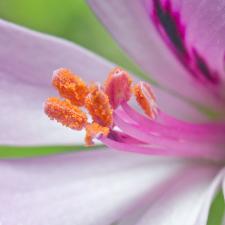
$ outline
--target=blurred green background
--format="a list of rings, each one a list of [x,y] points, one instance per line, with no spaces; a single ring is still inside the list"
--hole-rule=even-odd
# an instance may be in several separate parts
[[[0,17],[7,20],[27,27],[38,31],[58,36],[79,44],[128,69],[143,77],[145,76],[138,69],[127,57],[121,50],[96,18],[83,0],[65,0],[61,1],[57,0],[0,0]],[[64,151],[87,150],[84,146],[77,146],[65,147],[61,146],[45,147],[38,147],[34,148],[28,147],[18,147],[20,148],[2,146],[0,149],[0,157],[21,157],[59,153]],[[208,225],[217,225],[221,224],[222,219],[225,207],[222,193],[219,193],[214,202],[211,211]]]

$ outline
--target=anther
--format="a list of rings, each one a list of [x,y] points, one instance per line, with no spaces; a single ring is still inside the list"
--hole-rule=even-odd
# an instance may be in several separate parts
[[[115,109],[121,104],[124,102],[126,102],[130,99],[131,95],[131,85],[132,81],[128,73],[120,68],[118,67],[116,67],[110,72],[107,79],[105,83],[104,90],[107,95],[108,95],[110,102],[111,106]]]
[[[44,110],[50,119],[54,120],[54,119],[58,122],[72,129],[79,130],[80,130],[85,126],[87,122],[87,115],[76,106],[71,104],[70,100],[65,100],[63,101],[55,97],[50,97],[52,98],[48,98],[44,105]]]
[[[110,105],[108,96],[106,95],[100,86],[101,85],[96,84],[92,84],[89,89],[90,93],[87,96],[85,100],[85,106],[92,117],[92,118],[94,121],[102,126],[109,127],[112,125],[113,121],[113,111],[111,105]]]
[[[79,77],[75,75],[69,70],[64,68],[57,69],[59,70],[54,71],[52,81],[53,86],[55,86],[61,96],[65,98],[70,100],[73,104],[79,106],[83,106],[84,104],[84,100],[86,96],[88,93],[88,88],[84,81],[82,81]]]
[[[109,133],[109,129],[108,127],[104,127],[100,125],[99,124],[94,122],[95,123],[87,124],[86,127],[86,131],[85,142],[87,146],[90,146],[94,144],[93,139],[102,136],[106,137]]]
[[[156,103],[156,98],[154,94],[150,85],[150,84],[147,83],[143,81],[141,81],[135,85],[133,91],[134,89],[134,95],[136,96],[136,100],[141,107],[144,111],[146,115],[148,115],[151,119],[155,119],[158,113],[158,107]]]

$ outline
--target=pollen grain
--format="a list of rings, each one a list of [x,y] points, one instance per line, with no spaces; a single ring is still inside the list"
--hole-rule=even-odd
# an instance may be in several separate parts
[[[151,119],[155,119],[156,116],[158,112],[158,108],[156,102],[156,98],[152,90],[150,85],[147,83],[142,81],[134,85],[133,90],[137,102],[141,107],[147,116],[151,118]]]
[[[87,146],[90,146],[94,144],[93,139],[94,138],[99,137],[101,135],[105,137],[109,134],[109,128],[107,127],[102,126],[97,123],[93,122],[94,123],[87,124],[86,127],[86,131],[85,142]]]
[[[110,103],[114,110],[115,109],[124,102],[130,101],[129,100],[131,96],[131,86],[132,80],[128,73],[122,69],[118,67],[116,67],[110,72],[106,81],[105,80],[104,89],[105,93],[108,95],[110,102]]]
[[[85,113],[76,106],[71,104],[72,103],[68,100],[61,100],[55,97],[52,97],[47,99],[44,105],[44,110],[50,119],[55,120],[60,123],[72,129],[79,130],[80,130],[86,125],[87,121],[87,117]]]
[[[53,86],[57,89],[60,95],[65,98],[70,100],[73,104],[79,106],[83,106],[84,104],[85,98],[88,93],[88,88],[84,81],[79,77],[75,75],[69,70],[64,68],[57,69],[59,70],[54,71],[52,81]]]
[[[111,106],[109,102],[109,98],[108,97],[101,88],[100,85],[96,84],[92,84],[89,89],[90,93],[87,96],[85,100],[85,106],[88,111],[92,117],[92,118],[94,121],[102,126],[109,127],[113,124],[113,111]]]

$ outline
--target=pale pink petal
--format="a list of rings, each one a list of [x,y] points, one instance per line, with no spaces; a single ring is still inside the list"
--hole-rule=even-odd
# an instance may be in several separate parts
[[[213,201],[216,195],[219,191],[221,191],[223,184],[225,180],[225,168],[223,168],[210,185],[207,192],[205,193],[204,200],[202,205],[200,214],[199,214],[197,219],[195,223],[195,225],[199,225],[199,224],[203,225],[207,225],[207,220],[210,209],[211,204]]]
[[[179,209],[176,205],[176,200],[182,200],[190,199],[189,204],[190,207],[195,206],[202,193],[218,169],[198,162],[189,164],[191,162],[180,160],[149,157],[105,150],[92,152],[82,152],[75,154],[62,155],[36,159],[26,159],[14,161],[1,161],[0,168],[1,166],[0,181],[1,186],[0,199],[0,223],[7,225],[13,225],[17,224],[28,225],[38,225],[42,224],[55,225],[106,225],[111,224],[139,211],[137,210],[146,206],[151,208],[158,205],[159,213],[153,216],[156,218],[163,217],[166,204],[172,207],[174,214],[180,213]],[[166,200],[165,206],[160,204],[163,199]]]
[[[205,59],[211,68],[218,71],[225,80],[225,72],[224,68],[225,62],[225,44],[224,40],[225,32],[224,16],[225,8],[225,2],[220,0],[202,0],[198,1],[192,0],[184,1],[186,0],[172,0],[174,7],[179,11],[182,16],[182,20],[185,25],[186,23],[186,42],[188,45],[188,47],[195,46],[199,52]]]
[[[175,117],[186,121],[197,122],[204,122],[209,121],[209,119],[208,114],[204,111],[201,110],[190,102],[186,101],[186,99],[183,99],[177,96],[170,92],[170,93],[156,85],[152,85],[152,88],[156,97],[156,102],[160,109],[162,111],[174,116]],[[129,103],[139,111],[141,110],[136,101],[132,98]],[[133,82],[136,83],[141,80],[139,78],[134,75],[133,75],[132,79],[134,76]]]
[[[218,180],[222,180],[220,175],[213,180],[213,176],[219,171],[209,165],[204,166],[192,166],[192,168],[181,170],[174,178],[174,180],[166,180],[163,186],[156,189],[153,196],[151,191],[148,197],[144,198],[139,207],[139,210],[135,213],[131,214],[121,221],[120,225],[194,225],[206,225],[209,213],[209,208],[217,191],[219,191],[219,185]],[[141,206],[144,202],[145,207]]]
[[[54,70],[60,67],[66,67],[72,70],[84,79],[88,81],[96,80],[103,81],[112,65],[103,59],[76,45],[66,41],[31,31],[0,20],[0,103],[1,107],[0,114],[0,125],[1,129],[0,138],[0,144],[11,145],[20,145],[73,144],[83,143],[82,133],[73,131],[62,127],[54,122],[49,120],[43,112],[43,103],[48,96],[57,96],[58,94],[51,85],[51,77]]]
[[[183,0],[135,0],[131,1],[127,0],[104,1],[98,0],[88,0],[91,6],[101,20],[121,45],[128,53],[142,68],[147,73],[161,84],[171,90],[198,103],[211,107],[217,107],[224,110],[224,60],[224,26],[223,21],[224,3],[219,0],[214,1],[206,0],[197,2],[193,0],[181,1]],[[163,21],[159,22],[159,17],[163,15],[164,22],[170,27],[170,35],[164,31]],[[157,10],[157,18],[155,15]],[[216,31],[219,32],[217,36]]]
[[[159,88],[155,86],[153,87],[156,95],[156,100],[159,107],[162,111],[171,115],[175,116],[175,118],[185,120],[185,121],[200,122],[208,121],[209,120],[208,115],[192,105],[191,103],[181,98],[177,97],[170,93],[168,93]]]

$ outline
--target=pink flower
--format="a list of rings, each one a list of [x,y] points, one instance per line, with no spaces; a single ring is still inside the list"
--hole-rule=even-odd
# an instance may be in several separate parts
[[[224,129],[223,123],[225,108],[224,97],[224,33],[223,16],[225,1],[199,1],[189,0],[185,1],[165,0],[139,1],[118,0],[112,1],[89,0],[90,4],[120,43],[142,68],[146,72],[154,77],[166,91],[155,88],[159,111],[154,111],[153,115],[159,115],[154,121],[138,114],[126,102],[116,109],[113,119],[122,129],[135,143],[120,143],[124,136],[117,138],[99,138],[108,145],[123,150],[141,152],[135,145],[143,142],[145,146],[154,137],[153,145],[164,146],[161,150],[153,150],[147,146],[146,155],[128,153],[121,151],[99,150],[39,158],[1,161],[0,223],[4,225],[37,225],[41,224],[54,225],[99,225],[108,224],[131,225],[135,224],[142,225],[150,224],[159,225],[167,224],[174,225],[206,225],[210,205],[216,193],[223,188],[225,180],[223,139]],[[58,39],[32,32],[1,20],[0,25],[0,84],[1,126],[4,131],[0,135],[0,143],[6,145],[36,145],[77,144],[83,142],[82,133],[71,130],[49,121],[43,113],[42,104],[48,96],[54,96],[50,83],[52,70],[62,67],[70,68],[88,82],[105,80],[105,76],[114,66],[110,63],[75,45]],[[219,123],[212,122],[199,108],[217,115]],[[176,136],[184,139],[188,144],[183,145]],[[164,137],[160,140],[155,134],[159,134]],[[148,153],[155,154],[162,156],[152,156]],[[196,122],[204,122],[199,126]],[[184,122],[188,120],[192,123]]]

